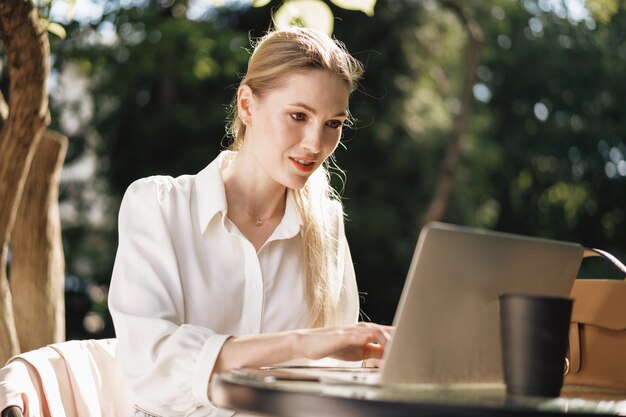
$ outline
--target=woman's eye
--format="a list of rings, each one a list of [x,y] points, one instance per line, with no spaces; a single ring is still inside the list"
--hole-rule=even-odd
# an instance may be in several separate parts
[[[327,123],[330,128],[336,129],[340,128],[343,124],[343,122],[339,120],[332,120]]]
[[[305,116],[304,113],[292,113],[291,116],[294,120],[299,121],[305,120]]]

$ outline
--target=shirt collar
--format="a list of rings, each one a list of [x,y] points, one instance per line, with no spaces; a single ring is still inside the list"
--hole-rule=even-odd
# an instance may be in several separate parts
[[[287,194],[285,210],[283,218],[268,240],[269,241],[283,239],[288,239],[293,237],[300,233],[303,225],[303,221],[295,199],[295,193],[292,189],[288,189]]]
[[[232,151],[223,151],[210,164],[196,175],[195,188],[196,186],[196,199],[198,218],[201,233],[203,233],[212,219],[220,212],[224,217],[227,212],[227,205],[224,185],[221,173],[221,168],[233,158],[236,153]],[[295,192],[289,188],[287,195],[285,213],[281,222],[272,235],[269,240],[282,239],[291,238],[300,233],[303,222],[295,198]]]
[[[195,188],[196,186],[196,199],[198,219],[201,233],[205,231],[210,221],[219,213],[226,213],[227,209],[227,205],[224,185],[221,174],[221,167],[224,161],[232,152],[228,151],[224,151],[206,167],[196,175]]]

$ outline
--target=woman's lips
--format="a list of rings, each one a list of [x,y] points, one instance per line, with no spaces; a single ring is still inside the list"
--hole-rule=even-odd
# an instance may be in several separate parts
[[[299,171],[304,172],[311,172],[314,168],[315,164],[315,160],[313,160],[302,158],[296,158],[290,157],[290,160],[292,163]]]

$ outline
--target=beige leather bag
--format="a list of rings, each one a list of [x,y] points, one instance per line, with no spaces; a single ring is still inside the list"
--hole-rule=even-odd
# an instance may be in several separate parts
[[[570,296],[574,299],[569,336],[569,346],[564,380],[565,384],[583,385],[621,389],[626,390],[626,281],[617,279],[613,280],[599,279],[576,279]],[[612,255],[596,249],[585,249],[584,257],[601,256],[610,261],[626,275],[626,267]]]

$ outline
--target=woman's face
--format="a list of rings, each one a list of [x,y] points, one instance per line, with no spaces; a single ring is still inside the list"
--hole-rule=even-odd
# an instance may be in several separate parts
[[[255,97],[247,86],[242,87],[239,96],[240,106],[239,111],[247,120],[246,134],[242,150],[252,156],[252,161],[260,170],[259,175],[265,175],[275,182],[292,189],[301,189],[309,177],[335,149],[338,144],[342,131],[342,127],[347,117],[348,101],[350,93],[349,86],[337,76],[329,71],[318,69],[288,74],[281,87],[273,90],[263,97]]]

